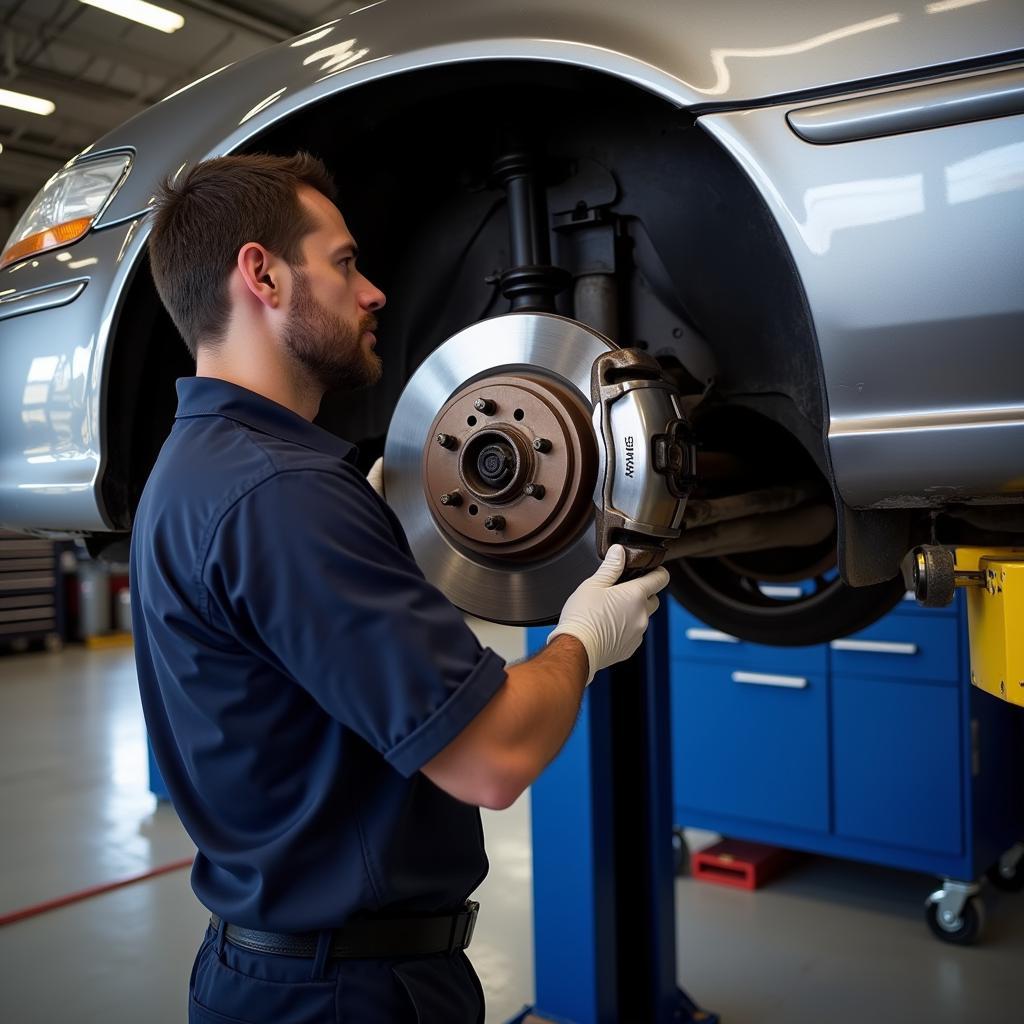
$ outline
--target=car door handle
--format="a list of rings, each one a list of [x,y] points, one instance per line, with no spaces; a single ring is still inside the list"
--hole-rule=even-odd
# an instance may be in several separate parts
[[[738,638],[717,630],[701,628],[686,628],[685,635],[687,639],[697,641],[725,643],[739,643]]]
[[[771,686],[785,688],[802,689],[808,687],[808,680],[803,677],[769,674],[741,671],[734,671],[731,676],[733,681],[739,683]]]
[[[830,646],[833,650],[885,654],[914,655],[918,654],[918,645],[913,643],[843,639],[831,641]]]

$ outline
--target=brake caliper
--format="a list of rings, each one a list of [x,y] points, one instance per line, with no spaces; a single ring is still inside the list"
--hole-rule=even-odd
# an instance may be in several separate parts
[[[678,391],[654,358],[638,349],[623,348],[600,355],[593,364],[591,376],[594,427],[599,449],[599,466],[594,498],[597,547],[602,558],[612,544],[621,543],[628,553],[624,578],[652,569],[663,561],[666,543],[680,536],[686,501],[695,485],[696,449],[680,400]]]

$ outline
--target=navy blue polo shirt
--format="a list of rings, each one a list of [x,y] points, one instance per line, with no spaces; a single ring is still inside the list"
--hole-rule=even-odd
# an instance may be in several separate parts
[[[487,874],[479,811],[437,788],[419,769],[453,740],[495,694],[505,679],[503,659],[480,645],[457,610],[421,575],[397,519],[355,466],[354,447],[262,396],[216,378],[178,380],[178,415],[144,490],[134,526],[131,549],[132,611],[141,696],[154,753],[177,813],[199,849],[192,874],[193,889],[203,905],[234,924],[267,930],[306,931],[339,926],[356,912],[442,912],[459,905]]]

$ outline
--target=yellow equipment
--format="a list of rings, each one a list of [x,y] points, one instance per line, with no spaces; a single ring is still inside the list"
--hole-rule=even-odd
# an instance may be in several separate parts
[[[1024,707],[1024,548],[995,549],[965,546],[949,548],[930,545],[915,549],[912,554],[910,583],[920,604],[933,607],[950,604],[957,586],[967,587],[967,599],[971,676],[974,685],[1010,703]]]
[[[981,581],[967,590],[967,602],[972,683],[985,691],[1019,706],[1024,706],[1024,548],[994,550],[960,546],[955,551],[956,570],[981,573]]]

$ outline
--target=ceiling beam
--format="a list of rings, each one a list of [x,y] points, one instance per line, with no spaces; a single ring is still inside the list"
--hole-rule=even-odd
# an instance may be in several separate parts
[[[56,43],[60,47],[73,49],[85,56],[97,56],[131,68],[136,71],[164,77],[170,80],[188,72],[188,65],[167,60],[165,55],[140,46],[135,42],[130,46],[116,42],[107,37],[84,31],[77,27],[57,38]],[[9,21],[9,27],[15,40],[21,45],[25,45],[37,39],[47,26],[44,22],[21,11]]]
[[[279,42],[290,38],[311,27],[306,19],[289,14],[276,4],[273,16],[262,13],[258,15],[221,0],[177,0],[178,6],[185,9],[192,9],[214,18],[223,23],[252,32],[272,41]]]

